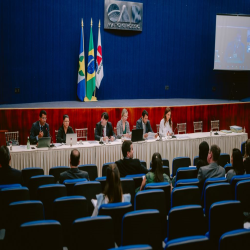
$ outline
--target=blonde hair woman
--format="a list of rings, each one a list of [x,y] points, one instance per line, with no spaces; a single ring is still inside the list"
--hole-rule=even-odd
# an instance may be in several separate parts
[[[130,133],[130,129],[128,121],[127,122],[128,116],[128,111],[125,109],[123,109],[121,115],[121,119],[122,120],[118,121],[117,126],[117,138],[119,139],[123,136],[127,137],[131,137]]]

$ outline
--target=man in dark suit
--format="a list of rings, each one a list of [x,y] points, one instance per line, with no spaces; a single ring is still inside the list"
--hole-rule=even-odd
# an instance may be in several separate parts
[[[145,109],[144,111],[143,109],[142,116],[138,121],[137,119],[136,125],[136,129],[143,129],[143,134],[144,138],[147,138],[148,136],[148,132],[152,132],[153,134],[153,131],[151,127],[150,122],[148,119],[148,113]],[[157,135],[156,136],[157,138]]]
[[[14,169],[10,167],[11,160],[11,156],[9,150],[7,146],[2,146],[0,149],[0,184],[21,184],[22,182],[22,175],[20,170]]]
[[[95,135],[95,140],[100,141],[101,137],[104,142],[107,140],[107,139],[113,141],[115,140],[115,134],[113,130],[112,125],[110,122],[108,122],[109,117],[107,112],[103,112],[101,116],[101,121],[96,124]]]
[[[30,142],[31,144],[35,144],[38,142],[38,138],[45,137],[50,137],[49,128],[49,124],[46,123],[47,118],[47,114],[45,110],[41,110],[40,113],[39,117],[39,121],[33,123],[30,133]]]
[[[207,157],[207,161],[209,165],[201,167],[200,168],[198,174],[198,178],[200,182],[200,183],[204,183],[207,178],[225,177],[225,169],[217,164],[217,163],[219,159],[221,150],[220,149],[217,145],[212,145],[210,149]]]
[[[127,140],[123,142],[122,147],[122,151],[124,158],[124,159],[115,162],[117,165],[120,173],[120,177],[125,177],[126,175],[139,174],[143,174],[141,173],[147,174],[148,172],[148,170],[141,164],[139,159],[133,159],[133,145],[131,141]]]
[[[88,181],[89,179],[89,177],[88,172],[82,171],[78,169],[78,165],[80,164],[80,153],[77,149],[73,149],[71,152],[70,157],[70,169],[60,174],[60,177],[59,182],[62,183],[63,183],[64,180],[69,179],[77,179],[86,178]]]

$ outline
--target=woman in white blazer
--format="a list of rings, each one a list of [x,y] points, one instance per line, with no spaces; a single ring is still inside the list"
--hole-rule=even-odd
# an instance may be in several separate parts
[[[164,113],[163,119],[161,120],[160,125],[159,134],[163,136],[172,135],[173,131],[172,127],[173,125],[172,119],[171,116],[171,109],[168,107],[167,107]]]
[[[119,139],[123,136],[127,137],[131,137],[132,136],[128,133],[130,133],[130,129],[128,121],[127,122],[128,116],[128,112],[125,108],[124,110],[123,108],[121,116],[121,120],[119,122],[118,120],[117,127],[117,138]]]

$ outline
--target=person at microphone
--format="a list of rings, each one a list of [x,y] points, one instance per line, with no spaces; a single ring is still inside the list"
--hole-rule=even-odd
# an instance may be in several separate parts
[[[107,140],[114,141],[115,139],[115,134],[113,130],[113,128],[111,122],[108,122],[109,117],[107,112],[103,112],[101,116],[101,121],[96,124],[95,135],[95,140],[100,141],[102,139],[104,143]]]
[[[33,123],[31,128],[30,135],[30,143],[33,144],[37,144],[38,140],[38,138],[46,137],[50,137],[49,129],[49,125],[50,124],[46,123],[47,118],[47,114],[45,110],[41,110],[39,115],[39,119],[37,122]]]
[[[74,132],[72,128],[72,127],[69,126],[69,116],[67,115],[63,115],[63,122],[62,126],[58,129],[58,133],[56,139],[57,143],[66,143],[66,134],[73,134]]]
[[[173,130],[172,128],[173,124],[171,116],[171,109],[168,107],[166,107],[163,117],[163,118],[160,122],[159,134],[163,136],[173,135],[171,134],[173,134]]]

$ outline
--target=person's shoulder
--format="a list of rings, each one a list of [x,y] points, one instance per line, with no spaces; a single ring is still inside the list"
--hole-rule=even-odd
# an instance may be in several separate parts
[[[33,127],[39,126],[39,121],[37,121],[33,123],[32,126]]]
[[[120,126],[122,122],[120,119],[117,123],[117,126]],[[126,120],[125,124],[127,122]]]
[[[140,117],[137,121],[137,123],[140,123],[141,122],[141,118]]]
[[[11,171],[16,174],[20,174],[20,176],[22,172],[20,170],[13,168],[11,168]]]
[[[112,123],[111,122],[107,122],[108,126],[111,126],[112,128]]]
[[[89,175],[87,171],[79,170],[81,174],[86,175],[84,176],[89,176]]]
[[[67,176],[69,171],[71,171],[69,170],[71,169],[67,170],[61,173],[60,174],[61,177]]]
[[[235,171],[232,169],[230,169],[227,173],[227,175],[230,175],[235,174]]]
[[[101,125],[101,122],[100,121],[96,123],[96,127]]]

